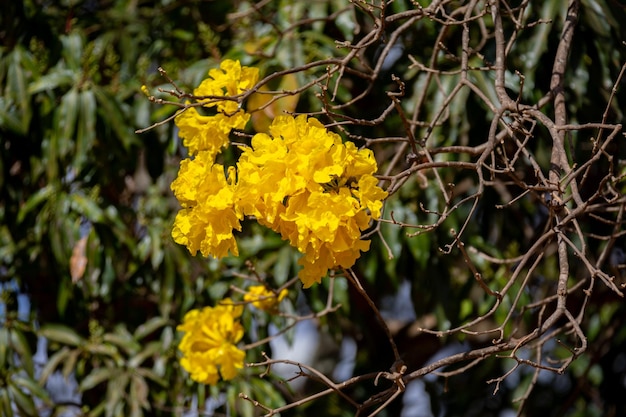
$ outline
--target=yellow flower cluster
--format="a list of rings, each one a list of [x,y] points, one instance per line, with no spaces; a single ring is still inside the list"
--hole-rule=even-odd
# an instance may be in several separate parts
[[[385,192],[376,185],[377,181],[373,175],[377,168],[373,153],[367,149],[358,150],[352,142],[343,143],[339,136],[329,131],[316,119],[303,116],[294,117],[285,115],[276,117],[269,129],[269,134],[259,133],[252,138],[251,147],[244,148],[237,164],[236,209],[246,215],[252,215],[262,224],[278,232],[304,255],[299,262],[304,267],[299,276],[305,288],[321,280],[328,270],[337,267],[351,267],[362,252],[369,249],[369,241],[361,240],[361,231],[367,228],[371,219],[379,217]]]
[[[248,292],[244,296],[244,301],[251,302],[253,306],[261,310],[272,313],[277,311],[278,304],[285,298],[288,293],[287,289],[284,289],[277,294],[263,285],[256,286],[252,286],[248,288]]]
[[[276,117],[269,128],[269,134],[259,133],[252,138],[251,147],[241,147],[241,155],[235,167],[226,168],[215,162],[215,156],[228,141],[229,128],[242,128],[249,117],[232,101],[208,99],[207,105],[217,105],[218,115],[205,117],[188,110],[175,119],[182,135],[194,158],[182,161],[178,177],[172,184],[172,189],[182,207],[176,218],[172,234],[175,241],[186,246],[194,255],[198,250],[205,256],[221,257],[238,252],[233,230],[241,230],[240,221],[246,216],[253,216],[262,224],[279,233],[304,255],[299,262],[303,267],[299,276],[305,288],[319,282],[329,269],[339,267],[347,268],[352,266],[362,251],[368,250],[370,242],[361,239],[361,232],[369,226],[371,220],[381,217],[382,200],[388,195],[378,185],[374,173],[378,168],[372,152],[367,149],[359,149],[351,142],[344,143],[338,135],[329,131],[317,120],[303,115],[296,117],[284,115]],[[220,71],[214,70],[194,93],[206,97],[239,94],[254,85],[258,73],[233,61],[224,61]]]
[[[361,239],[361,232],[381,215],[382,201],[388,194],[378,187],[374,174],[377,167],[372,151],[358,148],[351,142],[343,142],[338,135],[328,131],[318,120],[304,116],[277,116],[270,125],[268,133],[258,133],[252,138],[250,146],[242,146],[240,156],[235,166],[226,167],[216,162],[216,157],[229,142],[231,129],[243,129],[250,117],[233,98],[255,86],[259,70],[241,66],[239,62],[226,60],[194,91],[196,101],[175,118],[179,133],[191,156],[181,162],[179,173],[171,187],[182,207],[176,217],[172,232],[175,241],[187,247],[191,253],[220,258],[231,254],[238,255],[237,243],[232,231],[241,229],[241,221],[246,216],[253,216],[261,224],[279,233],[303,254],[300,262],[303,268],[299,276],[305,288],[321,280],[330,268],[352,266],[362,251],[368,250],[370,242]],[[221,378],[231,380],[243,366],[245,353],[236,346],[243,336],[243,328],[239,321],[243,308],[226,298],[219,305],[190,311],[178,327],[184,334],[179,346],[183,355],[180,363],[196,382],[214,385]],[[277,312],[278,304],[287,296],[287,290],[276,292],[259,285],[249,288],[243,299],[259,309],[271,313]]]
[[[194,155],[201,151],[208,151],[214,158],[228,143],[228,136],[232,129],[243,129],[251,116],[240,109],[236,101],[229,99],[220,99],[220,97],[231,97],[236,96],[253,87],[258,79],[258,69],[240,66],[240,61],[226,60],[221,63],[220,69],[213,69],[209,71],[209,77],[202,82],[199,87],[194,90],[194,94],[198,99],[196,104],[204,111],[208,111],[215,107],[215,115],[203,115],[194,107],[190,107],[177,116],[175,122],[179,129],[179,136],[183,139],[183,143],[189,150],[190,154]]]
[[[182,161],[177,178],[172,183],[171,187],[182,208],[177,214],[172,231],[172,238],[178,243],[186,246],[193,255],[199,250],[204,256],[210,256],[221,258],[227,255],[229,250],[235,255],[239,254],[232,229],[241,230],[240,221],[243,217],[232,209],[236,201],[234,188],[231,178],[226,179],[223,165],[213,163],[210,153],[200,152],[192,159],[186,159]]]
[[[192,379],[201,383],[213,385],[217,383],[220,375],[225,380],[233,379],[237,374],[237,370],[243,368],[245,353],[236,346],[243,336],[244,330],[239,320],[243,310],[243,305],[234,305],[229,299],[225,299],[218,306],[192,310],[185,315],[183,322],[176,329],[185,333],[178,347],[183,354],[180,362],[183,368],[190,373]]]
[[[239,61],[226,60],[221,63],[220,69],[210,69],[208,77],[194,91],[198,103],[204,109],[215,107],[216,114],[209,116],[201,115],[194,106],[188,108],[176,117],[175,122],[179,129],[179,134],[193,159],[182,160],[178,176],[173,182],[171,187],[182,208],[177,215],[172,232],[173,239],[178,243],[187,246],[191,253],[201,252],[203,256],[224,257],[231,251],[234,255],[238,254],[237,248],[232,229],[241,230],[239,222],[243,217],[233,211],[234,197],[231,181],[227,181],[223,166],[215,163],[216,155],[229,143],[228,136],[233,128],[243,129],[250,118],[233,100],[220,100],[220,96],[227,98],[240,94],[254,86],[258,79],[258,68],[242,67]]]

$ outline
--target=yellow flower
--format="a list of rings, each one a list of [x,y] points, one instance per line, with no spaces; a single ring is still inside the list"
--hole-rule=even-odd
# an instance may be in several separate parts
[[[228,136],[232,129],[243,129],[250,118],[249,114],[239,108],[239,103],[231,98],[255,86],[258,79],[258,68],[241,67],[239,61],[226,60],[221,63],[220,69],[210,69],[209,76],[194,91],[194,95],[198,97],[197,101],[206,109],[216,107],[213,115],[203,115],[194,107],[189,107],[177,115],[175,122],[179,129],[179,135],[183,140],[183,144],[188,148],[191,155],[204,150],[210,151],[214,157],[220,150],[228,144]],[[218,97],[230,97],[222,101]]]
[[[185,333],[178,347],[183,355],[180,361],[181,365],[190,375],[193,380],[206,384],[215,385],[219,379],[219,374],[225,380],[233,379],[237,375],[237,371],[243,368],[245,356],[244,352],[235,345],[242,339],[244,331],[239,319],[242,313],[243,307],[234,305],[230,299],[226,299],[216,306],[191,310],[185,316],[182,324],[178,325],[176,329]]]
[[[269,127],[269,134],[259,133],[254,136],[249,147],[241,146],[241,155],[235,167],[229,167],[227,180],[223,165],[215,164],[215,156],[230,142],[228,137],[232,128],[243,129],[250,116],[240,109],[235,97],[254,87],[258,79],[258,69],[243,67],[238,61],[225,60],[218,69],[210,69],[209,76],[194,91],[197,103],[216,114],[206,116],[195,107],[189,107],[175,118],[181,135],[193,158],[182,161],[178,177],[172,184],[172,189],[182,208],[176,216],[172,234],[175,241],[188,247],[190,252],[221,258],[231,253],[237,255],[239,251],[232,231],[241,229],[240,221],[246,216],[253,216],[261,224],[279,233],[303,254],[300,277],[305,287],[320,281],[330,268],[350,268],[362,252],[369,249],[369,242],[361,240],[361,233],[368,228],[372,220],[380,218],[383,200],[388,194],[380,188],[374,175],[377,166],[373,153],[366,149],[359,149],[351,142],[343,142],[340,136],[327,130],[318,120],[303,115],[296,117],[285,115],[277,116]],[[262,309],[261,299],[250,298],[251,303]]]
[[[252,140],[252,147],[244,148],[237,164],[237,174],[238,180],[236,190],[238,205],[239,209],[246,215],[255,216],[261,224],[274,229],[273,223],[284,209],[283,198],[304,185],[302,181],[293,175],[286,176],[287,167],[285,161],[287,157],[288,149],[281,138],[273,138],[265,134],[256,134]]]
[[[370,241],[362,240],[357,240],[353,248],[344,251],[338,252],[329,245],[323,245],[317,250],[312,250],[308,252],[299,260],[299,264],[303,266],[303,268],[298,275],[305,289],[311,286],[315,283],[320,283],[322,277],[326,275],[327,271],[340,265],[345,267],[352,266],[360,256],[360,252],[369,251]]]
[[[257,68],[241,66],[241,62],[227,59],[220,64],[220,69],[211,69],[209,72],[209,78],[205,79],[194,91],[194,96],[224,96],[231,97],[236,96],[254,87],[257,82],[259,73]],[[237,111],[239,104],[233,99],[216,101],[215,99],[208,98],[202,101],[207,107],[217,105],[217,110],[228,115]]]
[[[369,242],[360,241],[361,232],[369,226],[370,220],[379,218],[383,200],[388,194],[378,187],[376,178],[372,175],[378,168],[370,150],[359,150],[350,141],[344,144],[339,136],[326,130],[318,120],[304,116],[278,116],[269,128],[270,134],[258,134],[253,137],[250,147],[242,148],[242,154],[237,164],[238,180],[236,190],[237,206],[242,214],[255,216],[259,222],[275,230],[305,255],[300,263],[305,267],[299,275],[306,288],[320,281],[328,269],[338,267],[351,267],[359,256],[361,251],[369,249]]]
[[[214,158],[220,152],[222,148],[227,146],[229,142],[229,135],[232,129],[243,129],[250,117],[250,115],[241,110],[230,116],[220,113],[210,116],[203,116],[197,111],[195,107],[189,107],[176,116],[175,122],[179,129],[179,135],[183,140],[183,145],[188,148],[190,154],[193,155],[200,151],[210,151]]]
[[[222,164],[212,164],[212,156],[208,151],[198,152],[194,159],[186,159],[182,161],[178,176],[173,182],[171,187],[182,208],[176,216],[172,232],[174,241],[187,247],[194,256],[199,251],[205,256],[220,258],[227,256],[229,251],[234,255],[238,255],[237,244],[233,234],[234,229],[241,230],[240,221],[243,217],[235,211],[235,203],[234,186],[231,179],[227,181]]]
[[[370,210],[372,217],[376,219],[381,216],[382,200],[387,197],[387,193],[377,186],[378,180],[374,177],[370,175],[364,175],[358,181],[358,188],[354,190],[354,194],[359,200],[362,207],[366,207]]]
[[[256,286],[252,286],[248,288],[248,292],[244,296],[244,301],[250,302],[257,308],[272,313],[277,311],[278,304],[285,298],[288,293],[287,289],[284,289],[278,293],[266,288],[263,284]]]

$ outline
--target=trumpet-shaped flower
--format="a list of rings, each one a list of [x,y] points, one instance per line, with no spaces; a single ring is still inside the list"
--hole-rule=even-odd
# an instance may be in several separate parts
[[[239,320],[244,306],[235,306],[229,299],[225,299],[215,307],[208,307],[189,311],[185,316],[183,322],[176,329],[185,333],[178,347],[183,355],[180,361],[182,367],[190,373],[192,379],[201,383],[214,385],[218,382],[220,374],[224,380],[233,379],[244,365],[245,353],[236,346],[243,336],[244,330]]]
[[[217,105],[217,111],[227,114],[236,112],[239,107],[238,103],[232,98],[254,87],[257,82],[259,73],[258,68],[241,66],[240,62],[234,60],[226,59],[220,65],[220,69],[211,69],[209,72],[209,78],[205,79],[194,91],[194,95],[200,97],[208,97],[203,103],[207,106]],[[226,100],[216,100],[211,96],[224,96],[230,98]]]
[[[232,129],[243,129],[251,116],[242,110],[230,115],[219,113],[209,116],[201,115],[195,107],[190,107],[178,114],[175,121],[179,129],[179,135],[183,140],[183,145],[187,147],[191,156],[201,151],[208,151],[213,155],[213,159],[229,142],[229,135]]]
[[[273,313],[277,311],[278,304],[285,298],[288,293],[287,289],[284,289],[278,293],[266,288],[264,285],[250,286],[247,292],[244,296],[244,301],[251,302],[253,306],[261,310],[271,313]]]
[[[194,159],[186,159],[182,161],[178,176],[173,182],[171,187],[182,208],[176,216],[172,232],[173,240],[187,247],[191,253],[196,254],[198,250],[205,256],[211,256],[219,258],[226,256],[229,251],[237,255],[238,249],[232,230],[241,230],[240,220],[243,218],[234,211],[235,200],[233,180],[229,178],[228,182],[222,165],[212,163],[212,155],[207,150],[197,154]]]
[[[258,80],[258,68],[242,67],[239,61],[226,60],[221,63],[220,69],[210,69],[208,77],[194,90],[194,94],[204,109],[215,107],[214,114],[205,116],[194,107],[189,107],[181,112],[175,119],[176,124],[179,128],[179,136],[183,139],[183,143],[192,155],[204,150],[210,151],[215,156],[222,148],[228,144],[228,135],[232,129],[243,129],[251,116],[239,108],[239,103],[232,97],[252,88]],[[226,97],[224,100],[219,97]]]

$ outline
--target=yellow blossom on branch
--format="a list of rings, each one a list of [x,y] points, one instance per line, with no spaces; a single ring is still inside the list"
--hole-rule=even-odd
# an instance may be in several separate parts
[[[196,254],[198,250],[205,256],[220,258],[228,255],[229,250],[233,255],[238,255],[238,249],[232,230],[241,230],[240,220],[243,218],[234,211],[235,202],[234,185],[226,179],[223,165],[213,163],[212,156],[208,151],[197,153],[194,159],[186,159],[182,161],[178,176],[173,182],[171,187],[182,208],[178,213],[175,219],[172,234],[174,241],[187,247],[191,253]]]
[[[246,216],[254,217],[259,223],[279,233],[303,254],[300,264],[304,267],[299,276],[305,288],[319,282],[330,268],[350,268],[362,252],[369,249],[369,242],[361,239],[362,232],[370,226],[371,221],[380,218],[383,200],[388,194],[380,188],[374,174],[378,167],[371,149],[359,149],[351,142],[344,142],[339,135],[329,131],[317,120],[303,115],[296,117],[285,115],[277,116],[269,127],[269,132],[254,135],[249,146],[242,146],[237,166],[230,166],[227,180],[224,166],[215,163],[215,156],[227,142],[231,128],[243,128],[249,117],[232,98],[254,87],[258,77],[258,70],[241,66],[238,61],[225,60],[220,67],[209,72],[209,77],[193,92],[202,107],[215,107],[217,112],[214,116],[203,116],[192,106],[176,118],[185,145],[189,147],[192,159],[184,160],[172,188],[182,207],[175,220],[172,235],[177,243],[187,246],[191,253],[201,252],[204,256],[223,257],[231,253],[237,256],[238,250],[233,230],[241,230],[240,221]]]
[[[247,292],[244,296],[244,301],[252,303],[254,307],[272,313],[276,311],[279,303],[285,298],[288,293],[287,289],[284,289],[278,293],[266,288],[264,285],[250,286]]]
[[[243,310],[243,306],[233,304],[230,299],[226,299],[216,306],[191,310],[185,316],[182,324],[177,326],[177,330],[184,332],[179,348],[183,355],[180,361],[182,367],[189,372],[192,379],[201,383],[214,385],[218,382],[220,374],[224,380],[233,379],[244,365],[245,353],[235,345],[243,338],[244,330],[239,320]]]
[[[369,249],[369,242],[361,240],[361,232],[369,226],[370,220],[379,217],[383,199],[387,194],[376,185],[377,181],[373,174],[378,167],[371,151],[366,149],[359,150],[350,142],[344,144],[339,136],[329,131],[316,119],[303,116],[278,116],[270,127],[270,135],[259,133],[252,138],[251,147],[242,148],[242,154],[237,164],[238,181],[236,187],[237,205],[245,215],[254,215],[259,222],[278,232],[304,255],[300,263],[305,267],[299,275],[306,288],[320,281],[329,268],[352,266],[362,251]]]
[[[226,59],[221,64],[219,69],[211,69],[209,72],[209,78],[205,79],[194,91],[194,95],[200,97],[208,97],[204,102],[206,106],[210,106],[217,105],[217,111],[228,114],[236,112],[239,106],[237,102],[231,98],[236,96],[254,87],[257,82],[259,73],[258,68],[241,66],[240,62],[234,60]],[[224,96],[230,98],[227,100],[221,100],[215,101],[211,96]]]
[[[208,116],[201,115],[195,107],[189,107],[175,118],[175,122],[179,129],[179,135],[183,140],[183,145],[188,148],[190,154],[193,155],[201,151],[209,151],[214,158],[221,150],[229,144],[229,134],[232,129],[243,129],[250,117],[250,115],[241,110],[231,116],[220,113]]]
[[[243,129],[251,116],[241,110],[237,101],[232,98],[252,88],[258,80],[258,68],[242,67],[239,61],[224,60],[218,69],[209,70],[209,78],[205,79],[194,91],[197,101],[205,112],[213,111],[215,114],[204,115],[194,107],[189,107],[181,112],[175,119],[176,124],[179,128],[179,136],[183,139],[183,143],[192,155],[204,150],[211,151],[215,156],[228,142],[228,135],[232,129]],[[218,99],[225,96],[224,100]],[[216,109],[207,110],[213,107]]]

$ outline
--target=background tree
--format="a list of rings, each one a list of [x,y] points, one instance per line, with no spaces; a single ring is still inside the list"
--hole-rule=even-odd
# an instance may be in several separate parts
[[[420,415],[415,403],[437,415],[546,415],[623,415],[626,328],[624,324],[624,222],[623,77],[625,57],[624,7],[614,1],[384,1],[136,2],[120,0],[60,3],[16,2],[4,4],[0,29],[0,131],[2,136],[0,224],[0,274],[5,308],[0,336],[0,405],[5,415],[38,415],[79,408],[84,415],[181,415],[188,409],[238,415],[271,414],[274,410],[286,415]],[[171,116],[185,107],[195,87],[227,57],[261,69],[257,86],[234,98],[253,115],[249,126],[230,135],[233,143],[246,143],[282,112],[312,115],[346,139],[375,151],[382,187],[389,192],[382,218],[366,233],[373,245],[349,271],[335,271],[312,289],[300,289],[296,251],[274,234],[248,221],[238,237],[240,256],[216,260],[193,257],[169,239],[176,206],[169,187],[184,156]],[[236,379],[211,387],[193,384],[177,363],[178,326],[187,310],[242,296],[251,283],[290,289],[278,316],[247,308],[242,316],[249,367]],[[277,328],[294,344],[303,336],[297,329],[310,319],[318,333],[317,357],[293,369],[291,389],[272,370],[289,363],[262,343]],[[44,388],[54,370],[77,377],[81,404],[58,403]],[[350,377],[332,382],[338,349],[350,339],[357,348]],[[37,335],[48,339],[49,360],[33,361]],[[27,293],[33,308],[26,314],[17,307]],[[220,157],[231,165],[238,155],[235,146]]]

